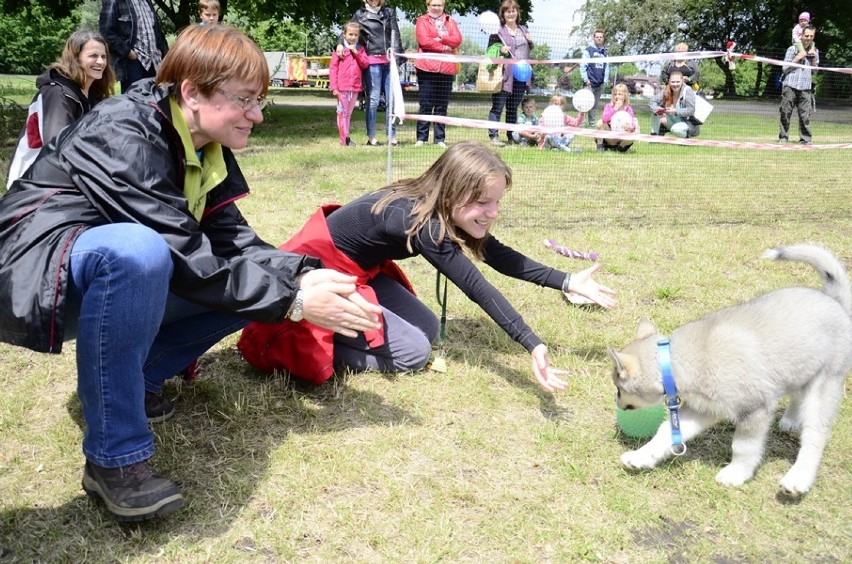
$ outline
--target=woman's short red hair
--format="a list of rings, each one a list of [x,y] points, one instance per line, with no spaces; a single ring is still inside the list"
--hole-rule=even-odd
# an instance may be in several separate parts
[[[200,92],[209,97],[221,84],[230,80],[236,80],[246,85],[256,87],[261,95],[267,95],[269,80],[268,66],[263,53],[257,45],[241,31],[233,27],[225,25],[207,26],[193,25],[184,29],[166,55],[158,71],[156,81],[158,85],[171,86],[179,86],[184,80],[188,80],[197,86]],[[175,88],[176,95],[179,96],[179,88]]]

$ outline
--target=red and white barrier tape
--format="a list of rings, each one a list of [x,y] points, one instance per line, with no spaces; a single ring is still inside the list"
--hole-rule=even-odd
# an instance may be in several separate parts
[[[852,143],[814,145],[761,143],[730,141],[720,141],[691,138],[684,138],[633,133],[616,132],[568,126],[554,127],[540,125],[536,126],[509,124],[487,120],[415,114],[405,114],[405,119],[430,122],[461,127],[507,131],[535,131],[546,134],[570,134],[588,137],[677,145],[711,147],[734,149],[752,149],[790,151],[815,150],[852,149]]]
[[[817,67],[754,55],[724,51],[696,51],[692,52],[615,56],[595,58],[594,63],[656,62],[660,61],[705,59],[721,57],[755,61],[761,62],[778,66],[785,66],[801,68],[808,68],[815,71],[822,71],[852,74],[852,68],[832,67]],[[521,59],[499,58],[492,58],[481,56],[435,53],[398,53],[394,56],[411,59],[434,60],[455,63],[476,63],[489,62],[495,64],[510,64],[519,63]],[[530,65],[543,64],[585,64],[590,59],[572,58],[568,59],[540,60],[522,59]]]

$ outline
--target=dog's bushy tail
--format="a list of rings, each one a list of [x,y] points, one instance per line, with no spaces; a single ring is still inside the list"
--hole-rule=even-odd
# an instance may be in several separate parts
[[[803,262],[808,264],[818,271],[823,281],[823,292],[840,303],[848,313],[852,316],[852,287],[843,264],[836,256],[829,251],[819,246],[808,244],[798,244],[767,249],[762,258],[775,260],[785,260]]]

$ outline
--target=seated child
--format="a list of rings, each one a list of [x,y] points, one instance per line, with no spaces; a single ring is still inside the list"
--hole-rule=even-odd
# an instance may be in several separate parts
[[[541,137],[538,145],[539,149],[544,149],[546,145],[553,150],[580,153],[582,149],[569,147],[575,136],[574,134],[560,133],[553,133]],[[563,116],[563,124],[575,127],[581,127],[586,117],[585,112],[579,112],[575,119],[564,113],[565,101],[564,96],[555,93],[550,99],[548,108],[554,107],[559,109]]]
[[[528,125],[537,126],[539,123],[539,119],[536,113],[536,102],[533,98],[527,97],[522,100],[521,105],[522,112],[518,115],[517,122],[518,125]],[[532,131],[513,131],[511,135],[514,142],[522,146],[537,145],[541,136],[540,132]]]
[[[611,102],[606,104],[602,113],[602,119],[597,122],[597,129],[612,131],[612,119],[615,114],[620,111],[626,112],[631,118],[629,122],[625,124],[619,124],[617,130],[631,133],[638,132],[638,122],[629,101],[629,91],[627,87],[624,83],[619,83],[614,86],[612,92]],[[597,151],[614,150],[621,152],[625,152],[632,146],[633,142],[625,140],[596,138]]]

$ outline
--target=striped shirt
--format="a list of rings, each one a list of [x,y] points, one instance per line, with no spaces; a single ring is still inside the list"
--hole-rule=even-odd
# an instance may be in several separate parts
[[[796,90],[811,91],[812,83],[812,75],[813,71],[809,69],[794,67],[785,67],[783,71],[783,84]],[[805,57],[799,61],[799,64],[810,66],[818,66],[819,62],[819,56],[817,51],[814,58]],[[787,49],[784,60],[786,62],[792,62],[798,51],[797,47],[792,46]]]

